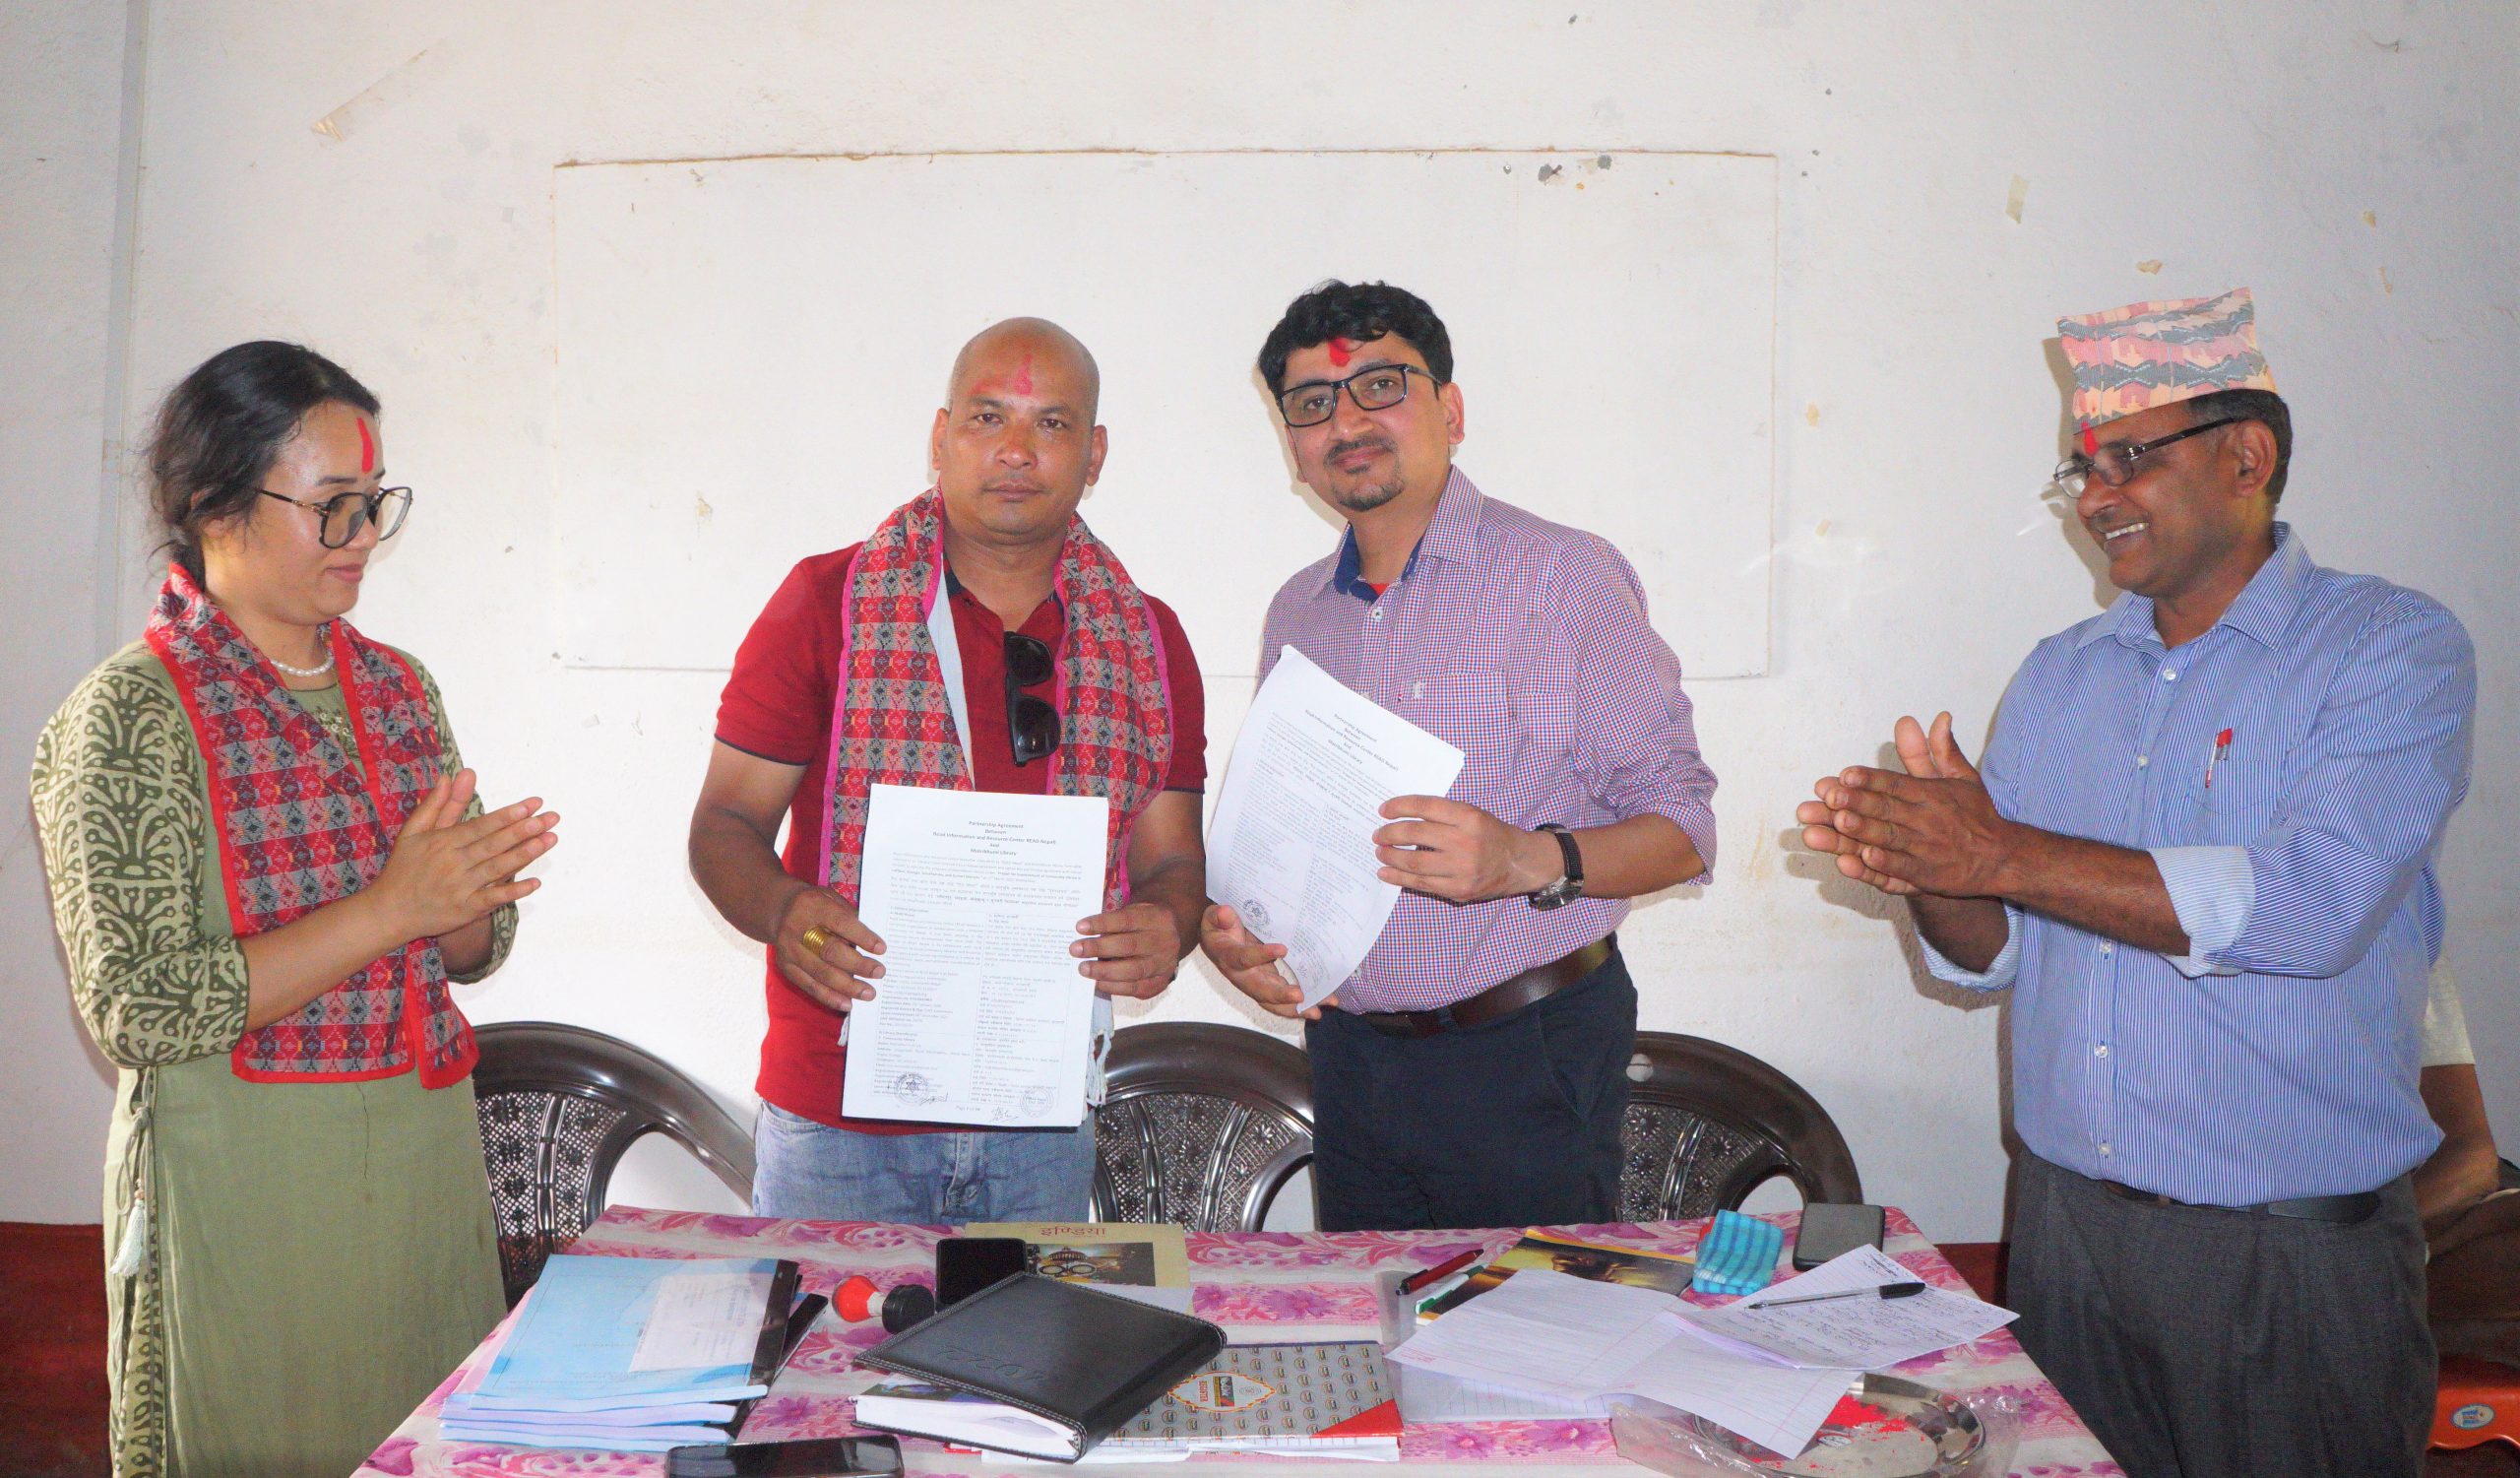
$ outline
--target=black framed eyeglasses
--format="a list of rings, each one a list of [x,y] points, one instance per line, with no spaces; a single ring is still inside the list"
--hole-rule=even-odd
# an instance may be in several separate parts
[[[398,533],[410,511],[413,491],[408,486],[381,488],[371,492],[345,492],[318,503],[291,497],[261,488],[254,489],[261,495],[314,512],[319,516],[319,539],[327,548],[344,548],[371,524],[377,528],[379,540],[389,539]]]
[[[2176,442],[2234,422],[2235,417],[2205,422],[2144,442],[2106,445],[2090,456],[2076,454],[2059,463],[2053,474],[2053,484],[2069,495],[2079,496],[2094,478],[2107,487],[2122,486],[2136,475],[2138,461],[2146,455]]]
[[[1045,641],[1020,632],[1009,632],[1004,637],[1004,676],[1010,746],[1015,764],[1019,767],[1054,753],[1061,741],[1061,722],[1054,705],[1040,697],[1022,690],[1049,682],[1054,671],[1053,653]]]
[[[1372,366],[1339,381],[1312,381],[1291,387],[1277,397],[1285,423],[1292,429],[1325,423],[1335,413],[1338,396],[1343,387],[1361,410],[1376,411],[1399,405],[1407,398],[1410,374],[1426,377],[1433,385],[1442,383],[1428,370],[1413,365],[1394,363]]]

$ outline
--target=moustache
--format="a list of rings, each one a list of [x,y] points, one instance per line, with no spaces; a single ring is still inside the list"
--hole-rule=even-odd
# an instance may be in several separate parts
[[[1393,443],[1386,438],[1377,436],[1335,442],[1325,452],[1325,460],[1335,460],[1355,451],[1366,450],[1389,452],[1394,450]]]

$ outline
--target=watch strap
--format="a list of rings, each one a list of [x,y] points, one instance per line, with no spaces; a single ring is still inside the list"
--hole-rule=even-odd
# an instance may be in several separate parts
[[[1559,823],[1543,823],[1535,829],[1552,835],[1559,847],[1563,863],[1564,876],[1530,895],[1527,899],[1537,908],[1554,908],[1580,895],[1584,878],[1580,850],[1569,828]]]

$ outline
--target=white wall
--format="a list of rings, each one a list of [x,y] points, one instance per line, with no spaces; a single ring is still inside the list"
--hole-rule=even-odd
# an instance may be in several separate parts
[[[679,860],[718,680],[712,674],[566,671],[555,654],[551,166],[564,161],[968,150],[1452,148],[1684,149],[1773,154],[1782,161],[1774,675],[1694,687],[1724,828],[1717,884],[1643,909],[1626,933],[1651,1027],[1702,1032],[1761,1054],[1814,1090],[1848,1132],[1870,1190],[1949,1240],[1996,1236],[2002,1195],[1996,1018],[1920,985],[1893,927],[1781,843],[1812,775],[1871,756],[1899,711],[1952,707],[1973,739],[2032,641],[2098,609],[2087,559],[2036,496],[2058,448],[2060,397],[2042,344],[2058,313],[2253,285],[2267,348],[2303,429],[2290,511],[2321,559],[2426,588],[2467,618],[2485,664],[2478,781],[2443,863],[2474,1029],[2502,1137],[2520,1142],[2520,1009],[2511,991],[2515,883],[2491,843],[2514,825],[2515,529],[2507,468],[2520,384],[2510,223],[2520,217],[2512,10],[2375,4],[1971,6],[1390,4],[1320,11],[1237,7],[606,3],[290,5],[209,0],[153,14],[130,382],[150,394],[227,342],[269,334],[305,338],[350,365],[384,395],[390,464],[423,498],[360,611],[364,627],[430,660],[495,797],[538,789],[569,818],[515,962],[468,1002],[479,1017],[576,1020],[657,1049],[742,1106],[762,1013],[754,953],[709,914]],[[1187,498],[1092,510],[1119,549],[1200,545]],[[64,1215],[92,1201],[93,1171],[76,1155],[0,1189],[0,1215]],[[104,1106],[77,1073],[31,1113],[55,1138],[94,1144]],[[1322,273],[1341,271],[1337,202],[1290,198],[1283,229],[1319,240]],[[1183,980],[1155,1015],[1245,1019],[1204,978]],[[820,448],[836,487],[902,458],[889,447]],[[940,374],[958,334],[900,350],[906,374]],[[1277,478],[1279,468],[1188,467],[1185,488]],[[1242,698],[1220,691],[1211,724],[1220,759]],[[795,531],[796,553],[858,538],[837,526]],[[1010,241],[1069,225],[1054,217],[1004,222]],[[1257,345],[1262,323],[1183,326]],[[1466,344],[1464,365],[1515,355],[1514,344]],[[1548,512],[1560,488],[1490,489]],[[1463,369],[1472,416],[1503,414]]]
[[[94,1222],[99,1214],[98,1179],[110,1074],[89,1046],[65,988],[23,777],[41,725],[85,670],[125,639],[126,614],[98,596],[96,571],[113,557],[114,515],[98,492],[114,397],[112,315],[126,19],[122,5],[86,0],[14,0],[0,19],[0,1125],[8,1125],[0,1170],[0,1219]]]

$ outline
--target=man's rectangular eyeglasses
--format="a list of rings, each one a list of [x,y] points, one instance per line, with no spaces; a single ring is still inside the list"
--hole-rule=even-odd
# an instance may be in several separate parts
[[[257,487],[259,494],[314,512],[319,515],[319,539],[326,548],[344,548],[373,522],[380,540],[393,538],[408,516],[413,493],[409,486],[380,488],[372,492],[345,492],[319,503],[286,496]]]
[[[1010,745],[1014,762],[1019,767],[1055,752],[1061,741],[1061,719],[1051,702],[1021,690],[1047,682],[1053,675],[1053,655],[1048,645],[1036,637],[1012,631],[1004,636],[1004,679]]]
[[[2079,496],[2094,478],[2107,487],[2122,486],[2136,475],[2138,461],[2145,455],[2181,440],[2233,422],[2232,418],[2202,423],[2144,442],[2106,445],[2090,456],[2075,454],[2057,465],[2053,475],[2053,484],[2068,495]]]
[[[1295,429],[1324,423],[1335,414],[1338,393],[1344,388],[1361,410],[1377,411],[1401,404],[1407,398],[1410,374],[1421,375],[1433,383],[1440,383],[1430,371],[1409,364],[1388,364],[1369,367],[1339,381],[1311,381],[1289,388],[1277,397],[1286,425]]]

